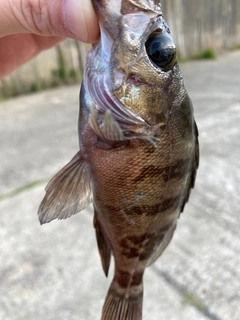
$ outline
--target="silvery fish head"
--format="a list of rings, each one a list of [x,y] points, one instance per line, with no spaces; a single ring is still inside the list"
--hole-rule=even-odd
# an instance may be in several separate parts
[[[168,26],[163,17],[159,1],[143,0],[92,0],[100,22],[101,39],[88,55],[85,75],[84,86],[88,96],[88,100],[94,103],[98,111],[103,113],[109,109],[118,122],[130,125],[146,124],[151,126],[161,122],[165,122],[173,105],[179,105],[187,95],[179,68],[176,55],[176,48]]]

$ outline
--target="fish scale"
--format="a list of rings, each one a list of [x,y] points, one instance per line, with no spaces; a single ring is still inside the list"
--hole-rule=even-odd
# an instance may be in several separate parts
[[[155,261],[165,249],[173,236],[179,216],[188,200],[191,189],[194,185],[199,159],[198,132],[193,115],[192,103],[186,91],[176,57],[176,49],[168,27],[163,18],[159,1],[143,0],[93,0],[93,4],[100,22],[101,38],[88,54],[80,96],[79,131],[79,151],[73,158],[49,183],[46,188],[46,193],[38,212],[40,222],[45,223],[57,218],[64,219],[82,210],[92,202],[94,209],[94,226],[103,269],[107,276],[112,255],[115,265],[114,277],[106,297],[102,312],[101,320],[142,320],[143,278],[146,267]]]

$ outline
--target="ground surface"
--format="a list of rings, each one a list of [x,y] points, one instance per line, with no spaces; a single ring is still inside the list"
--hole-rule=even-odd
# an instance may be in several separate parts
[[[106,279],[102,272],[92,225],[92,212],[90,208],[66,221],[56,221],[40,227],[36,213],[40,202],[44,194],[44,184],[77,152],[78,87],[73,86],[9,100],[0,104],[0,298],[0,320],[100,320],[101,308],[112,274]],[[195,190],[180,220],[173,241],[163,255],[153,266],[149,267],[145,275],[144,320],[238,320],[240,316],[240,241],[239,233],[240,219],[240,88],[240,52],[231,52],[214,61],[192,61],[181,65],[186,85],[195,107],[195,114],[200,133],[201,155],[201,162]]]

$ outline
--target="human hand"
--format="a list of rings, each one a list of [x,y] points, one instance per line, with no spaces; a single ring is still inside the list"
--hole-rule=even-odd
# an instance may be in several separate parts
[[[95,43],[99,35],[99,28],[97,18],[93,9],[91,0],[2,0],[0,8],[0,80],[21,65],[33,58],[40,52],[53,46],[67,37],[90,43]]]

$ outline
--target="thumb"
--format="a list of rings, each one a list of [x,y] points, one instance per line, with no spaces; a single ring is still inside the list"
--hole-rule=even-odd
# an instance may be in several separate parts
[[[99,35],[99,28],[97,18],[93,8],[91,0],[2,0],[0,8],[0,38],[10,34],[29,33],[36,34],[42,36],[53,36],[74,38],[84,42],[95,43]]]

